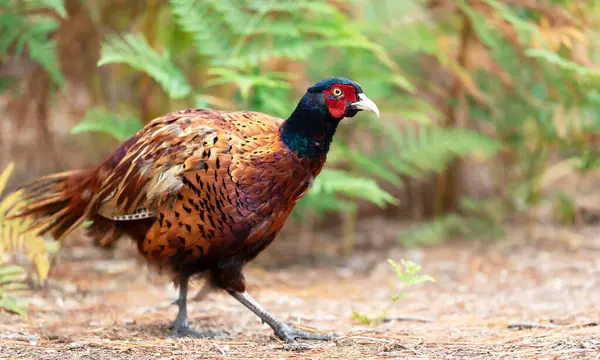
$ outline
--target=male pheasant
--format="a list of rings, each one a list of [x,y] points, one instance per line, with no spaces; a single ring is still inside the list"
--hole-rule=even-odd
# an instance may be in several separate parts
[[[331,334],[314,334],[296,329],[279,321],[256,302],[246,291],[242,268],[274,240],[297,201],[307,192],[312,182],[322,169],[334,134],[341,119],[354,116],[361,110],[371,111],[379,116],[378,108],[363,92],[359,84],[344,78],[328,78],[310,87],[288,119],[284,121],[265,114],[249,111],[227,112],[205,109],[190,109],[167,114],[153,120],[116,150],[104,163],[92,169],[71,171],[42,177],[22,187],[23,198],[28,203],[17,216],[30,216],[36,218],[35,229],[59,239],[68,234],[85,220],[94,221],[87,231],[98,243],[109,244],[126,234],[135,241],[140,252],[150,263],[173,272],[175,284],[179,287],[178,314],[172,326],[174,336],[203,336],[188,327],[186,301],[189,277],[202,273],[214,288],[225,290],[269,325],[278,337],[289,342],[299,339],[327,340],[333,338]]]

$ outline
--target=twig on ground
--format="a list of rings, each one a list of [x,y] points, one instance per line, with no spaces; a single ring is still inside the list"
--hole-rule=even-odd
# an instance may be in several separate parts
[[[292,351],[294,352],[312,350],[313,346],[303,343],[284,343],[282,347],[284,351]]]
[[[380,342],[387,343],[393,343],[393,341],[388,339],[380,338],[369,337],[361,336],[352,336],[353,340],[366,340],[371,343],[378,343],[376,342],[382,343]]]
[[[547,329],[554,329],[560,327],[560,325],[554,324],[543,325],[535,322],[515,322],[517,323],[512,323],[508,324],[507,328],[510,329],[519,329],[517,330],[528,329],[538,328]]]
[[[336,342],[350,338],[351,338],[362,335],[368,333],[374,332],[378,329],[370,329],[362,331],[361,331],[357,333],[348,335],[345,335],[341,337],[332,340]]]
[[[575,323],[567,325],[566,325],[563,327],[569,329],[574,328],[582,328],[591,327],[600,326],[600,322],[594,321],[589,321],[587,322],[579,323]]]
[[[73,342],[67,345],[66,344],[66,349],[70,350],[81,349],[82,349],[88,346],[91,343],[84,341],[75,341],[77,342]]]
[[[224,348],[223,348],[217,344],[213,342],[214,343],[210,343],[213,347],[217,349],[222,355],[226,355],[227,350],[229,350],[229,346],[227,346]]]
[[[435,322],[435,319],[429,317],[421,316],[401,315],[403,316],[397,316],[387,317],[382,320],[382,322],[403,321],[424,322],[424,323]]]

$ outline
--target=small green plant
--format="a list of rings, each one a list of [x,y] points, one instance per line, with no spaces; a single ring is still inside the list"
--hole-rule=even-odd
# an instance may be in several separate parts
[[[394,294],[391,298],[389,303],[380,314],[373,316],[359,313],[355,311],[352,315],[352,319],[364,324],[378,324],[386,318],[390,308],[398,301],[409,296],[404,289],[408,286],[420,284],[426,282],[435,282],[434,278],[428,275],[421,274],[421,266],[410,261],[401,259],[400,264],[391,259],[388,259],[388,263],[392,266],[396,276],[396,283],[391,285],[394,290]]]

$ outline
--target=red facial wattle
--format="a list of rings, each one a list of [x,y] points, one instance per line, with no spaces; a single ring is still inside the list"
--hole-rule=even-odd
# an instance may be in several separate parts
[[[352,103],[357,101],[357,96],[355,88],[351,85],[341,84],[335,84],[323,92],[325,97],[325,101],[327,105],[329,111],[332,117],[339,119],[343,118],[346,111],[347,104]],[[337,97],[334,94],[334,89],[339,88],[342,92],[342,95]]]

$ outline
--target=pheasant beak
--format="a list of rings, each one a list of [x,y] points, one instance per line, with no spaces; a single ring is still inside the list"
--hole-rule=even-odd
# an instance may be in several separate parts
[[[359,110],[363,110],[370,111],[374,113],[375,113],[378,118],[380,117],[379,110],[376,104],[363,93],[359,94],[358,95],[358,101],[350,104],[356,109]]]

